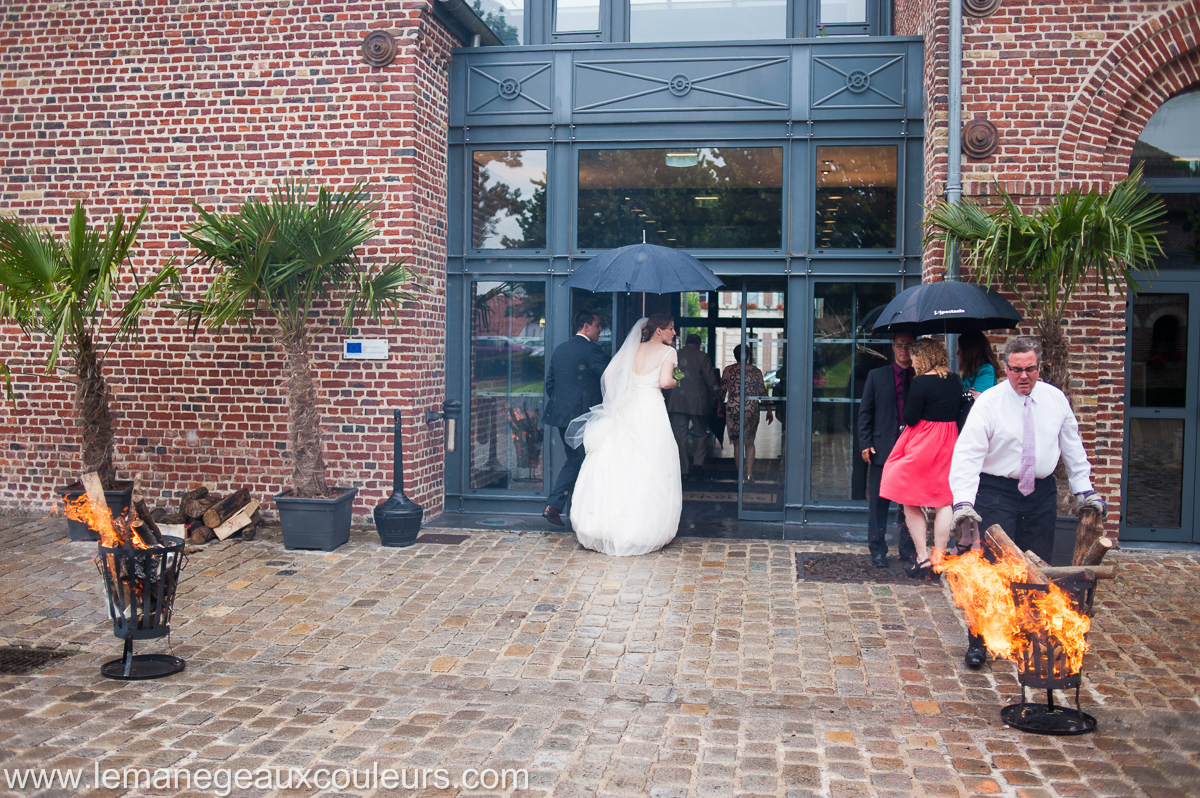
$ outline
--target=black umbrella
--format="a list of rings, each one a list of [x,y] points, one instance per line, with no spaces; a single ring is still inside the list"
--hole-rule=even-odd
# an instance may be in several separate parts
[[[565,287],[579,288],[595,292],[630,292],[663,294],[687,291],[705,291],[718,289],[723,283],[715,274],[694,257],[680,250],[644,243],[640,243],[607,251],[583,263],[564,283]]]
[[[1016,328],[1023,318],[997,291],[974,284],[956,281],[943,281],[917,285],[900,293],[881,312],[873,327],[876,333],[911,332],[917,335],[945,333],[958,334],[969,332]]]

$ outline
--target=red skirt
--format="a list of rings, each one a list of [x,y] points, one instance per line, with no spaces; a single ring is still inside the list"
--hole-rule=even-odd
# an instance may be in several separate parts
[[[900,504],[924,507],[944,507],[952,504],[952,495],[949,483],[949,474],[954,447],[958,436],[957,422],[935,422],[922,420],[904,430],[883,467],[880,496]]]

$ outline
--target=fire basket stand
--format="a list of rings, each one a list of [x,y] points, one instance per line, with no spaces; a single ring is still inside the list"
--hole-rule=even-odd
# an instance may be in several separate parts
[[[178,537],[164,536],[164,543],[150,548],[111,548],[100,545],[96,564],[104,579],[115,636],[124,640],[123,657],[106,663],[101,668],[102,676],[118,680],[144,680],[164,677],[182,671],[186,666],[184,659],[168,654],[133,654],[133,640],[144,640],[167,636],[174,599],[185,560],[184,541]]]
[[[1021,686],[1021,703],[1007,706],[1001,710],[1001,718],[1009,726],[1028,732],[1049,735],[1079,735],[1096,731],[1097,720],[1080,709],[1081,671],[1070,672],[1065,653],[1044,628],[1028,634],[1031,645],[1017,656],[1018,681]],[[1056,584],[1071,597],[1080,613],[1090,615],[1094,598],[1095,582],[1083,579],[1069,581],[1057,579]],[[1017,606],[1031,607],[1035,594],[1049,592],[1049,586],[1024,583],[1011,583]],[[1064,689],[1075,688],[1075,708],[1054,704],[1054,689]],[[1046,704],[1026,702],[1026,687],[1034,690],[1046,689]]]

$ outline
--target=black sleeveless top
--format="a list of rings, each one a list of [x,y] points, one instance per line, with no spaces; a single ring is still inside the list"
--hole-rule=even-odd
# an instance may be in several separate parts
[[[934,375],[920,375],[912,380],[904,406],[904,422],[906,426],[911,426],[922,420],[938,422],[957,422],[963,401],[964,388],[960,378],[957,374],[951,373],[944,379]]]

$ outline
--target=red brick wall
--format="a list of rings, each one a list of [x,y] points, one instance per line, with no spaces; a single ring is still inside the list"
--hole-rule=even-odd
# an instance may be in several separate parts
[[[1076,186],[1104,190],[1128,174],[1131,150],[1147,119],[1171,93],[1200,82],[1200,1],[1071,3],[1046,0],[1007,0],[987,19],[964,18],[963,121],[983,116],[998,126],[1000,149],[986,160],[963,159],[964,190],[970,196],[996,195],[996,181],[1023,204],[1038,205],[1057,192]],[[1066,330],[1072,345],[1075,400],[1098,488],[1115,503],[1120,495],[1126,302],[1122,296],[1091,292],[1081,296],[1068,307]],[[905,0],[897,5],[897,33],[926,34],[927,202],[943,198],[946,174],[946,50],[947,0]],[[926,280],[941,274],[941,249],[930,247],[925,254]]]
[[[352,334],[389,338],[392,358],[385,364],[340,359],[342,330],[330,330],[315,342],[319,384],[328,400],[324,429],[331,484],[360,486],[356,509],[362,519],[391,492],[391,409],[404,410],[407,493],[431,513],[442,511],[442,425],[425,425],[422,414],[444,399],[446,134],[449,55],[458,43],[428,11],[428,0],[330,5],[306,0],[285,4],[229,1],[200,4],[116,0],[83,5],[29,3],[6,6],[0,32],[0,210],[61,231],[74,201],[82,200],[95,221],[150,205],[133,264],[144,275],[171,255],[187,256],[178,232],[197,219],[190,203],[229,208],[289,176],[342,187],[364,179],[384,204],[376,216],[379,235],[364,248],[367,259],[405,257],[430,291],[428,299],[404,311],[399,324],[355,329]],[[152,498],[161,503],[191,482],[214,482],[219,491],[246,484],[262,502],[290,482],[282,353],[268,337],[236,333],[190,337],[165,309],[150,316],[144,341],[117,352],[110,360],[120,475],[145,472]],[[69,393],[62,386],[22,377],[17,407],[0,409],[0,509],[49,507],[51,489],[76,475],[79,461]],[[396,32],[400,53],[385,69],[366,66],[358,49],[367,32],[378,27]],[[30,373],[43,344],[0,329],[0,348],[17,368]],[[206,285],[206,276],[189,267],[184,292],[193,296]]]

